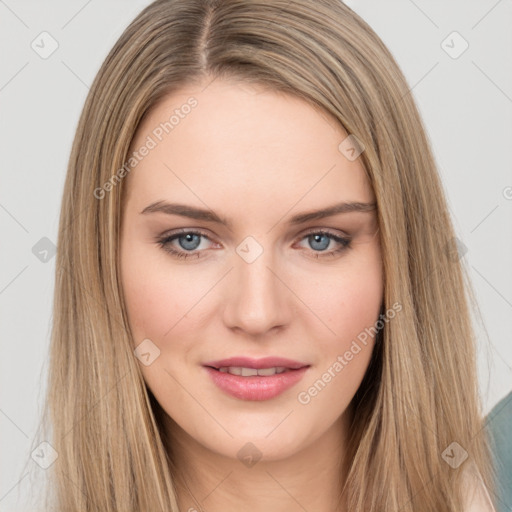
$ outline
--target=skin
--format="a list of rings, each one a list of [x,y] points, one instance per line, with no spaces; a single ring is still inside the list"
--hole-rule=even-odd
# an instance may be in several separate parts
[[[121,238],[121,269],[123,290],[135,347],[148,338],[161,353],[149,366],[140,365],[144,379],[165,413],[165,429],[184,480],[178,494],[181,510],[199,510],[199,505],[212,512],[239,509],[255,511],[346,510],[337,502],[351,412],[349,405],[362,380],[373,349],[373,339],[307,404],[298,402],[298,393],[306,390],[346,352],[359,334],[378,320],[383,297],[383,274],[376,211],[343,213],[293,226],[287,220],[295,214],[321,209],[343,201],[376,202],[360,158],[350,162],[337,148],[347,134],[333,119],[299,98],[233,80],[218,79],[184,87],[164,100],[142,121],[132,147],[139,148],[151,132],[192,96],[199,102],[127,176]],[[271,400],[251,401],[238,399],[224,393],[210,379],[202,365],[208,361],[235,356],[262,357],[271,355],[293,359],[310,365],[301,382]],[[144,208],[157,201],[177,202],[210,210],[232,222],[231,229],[217,223],[158,212],[141,213]],[[207,235],[194,245],[196,256],[184,260],[171,256],[157,241],[181,228],[200,230]],[[235,251],[247,236],[253,237],[264,252],[250,264]],[[315,257],[341,247],[333,238],[310,239],[320,229],[351,238],[351,246],[334,256]],[[263,456],[252,468],[242,463],[236,453],[250,441]],[[167,244],[184,253],[192,243],[183,236]]]

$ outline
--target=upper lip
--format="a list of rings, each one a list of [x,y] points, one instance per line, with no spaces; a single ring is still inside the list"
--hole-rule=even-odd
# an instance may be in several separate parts
[[[291,369],[297,369],[309,366],[308,364],[303,363],[289,359],[278,357],[266,357],[258,359],[255,359],[247,357],[234,357],[205,363],[203,365],[218,369],[228,367],[240,367],[258,369],[263,369],[277,367],[283,367]]]

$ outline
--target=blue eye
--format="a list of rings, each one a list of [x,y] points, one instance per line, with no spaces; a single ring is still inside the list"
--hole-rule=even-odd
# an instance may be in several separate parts
[[[309,246],[313,248],[313,253],[312,255],[314,258],[333,257],[343,252],[351,247],[351,239],[347,237],[342,237],[328,231],[322,230],[317,230],[308,234],[303,238],[307,239]],[[339,245],[337,248],[329,251],[325,251],[332,241]]]
[[[181,231],[181,232],[163,237],[157,241],[161,248],[175,257],[180,259],[195,258],[200,258],[202,250],[198,250],[202,238],[209,240],[208,236],[202,232],[194,231]],[[321,230],[317,230],[302,236],[299,240],[307,239],[312,249],[312,257],[316,258],[329,257],[333,257],[351,247],[351,239],[346,237],[342,237],[328,231]],[[329,251],[325,251],[332,241],[338,244],[338,247]],[[179,242],[179,248],[171,244],[175,241]]]
[[[192,257],[200,258],[199,250],[198,252],[197,249],[200,244],[201,238],[209,239],[204,233],[193,231],[184,231],[173,235],[167,236],[157,241],[158,243],[166,252],[168,252],[175,257],[184,259]],[[177,249],[170,244],[176,239],[181,247],[181,249]],[[197,252],[190,252],[195,251]]]
[[[195,250],[199,244],[200,240],[201,234],[193,233],[186,233],[188,234],[180,235],[177,239],[182,248],[186,250]],[[180,240],[185,239],[183,245]]]

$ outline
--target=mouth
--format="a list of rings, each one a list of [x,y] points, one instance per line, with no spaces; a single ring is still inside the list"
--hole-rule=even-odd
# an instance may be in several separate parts
[[[237,399],[257,401],[268,400],[276,397],[296,384],[301,380],[310,365],[283,358],[275,358],[253,359],[237,357],[223,360],[210,362],[203,365],[212,380],[220,390]]]
[[[286,372],[293,371],[292,369],[284,367],[256,368],[236,367],[232,366],[233,367],[228,367],[212,368],[221,372],[244,377],[257,376],[269,376]]]
[[[239,368],[245,370],[265,370],[276,369],[278,374],[288,370],[294,370],[309,366],[309,364],[281,357],[266,357],[257,359],[246,357],[232,357],[230,358],[204,363],[204,365],[220,371],[233,369],[237,372]],[[240,375],[242,373],[232,373],[236,375]],[[254,375],[252,374],[247,374],[247,376]]]

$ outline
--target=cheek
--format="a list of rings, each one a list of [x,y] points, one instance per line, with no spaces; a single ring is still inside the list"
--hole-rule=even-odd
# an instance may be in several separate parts
[[[373,326],[378,319],[383,299],[383,281],[381,257],[378,246],[371,246],[338,267],[335,271],[329,270],[316,274],[314,284],[305,284],[299,292],[304,302],[321,322],[318,332],[322,332],[321,343],[328,352],[342,349],[368,327]]]
[[[314,313],[311,330],[318,333],[314,338],[318,356],[315,370],[304,384],[298,397],[299,403],[306,405],[304,413],[326,414],[326,420],[334,420],[338,414],[347,407],[360,385],[370,361],[376,337],[374,328],[379,318],[383,297],[383,278],[381,256],[378,245],[372,245],[359,252],[357,256],[348,260],[345,265],[340,265],[335,273],[331,272],[316,275],[314,286],[304,286],[302,290],[304,301]]]
[[[166,335],[174,337],[179,330],[181,323],[187,324],[187,313],[207,290],[207,283],[202,284],[201,278],[190,279],[191,273],[181,271],[166,264],[166,254],[162,251],[155,251],[155,247],[148,244],[147,248],[136,244],[130,247],[128,243],[122,250],[122,278],[125,301],[135,344],[146,338],[162,341]]]
[[[315,337],[318,357],[315,370],[301,388],[297,396],[297,400],[303,408],[303,413],[308,417],[319,415],[326,424],[333,423],[348,406],[361,383],[370,361],[376,337],[374,327],[379,318],[383,295],[383,285],[379,259],[374,259],[375,265],[366,265],[359,270],[353,267],[344,272],[340,272],[338,280],[317,280],[319,287],[309,295],[312,309],[325,325],[321,327],[323,335]],[[320,288],[324,293],[319,293]]]

